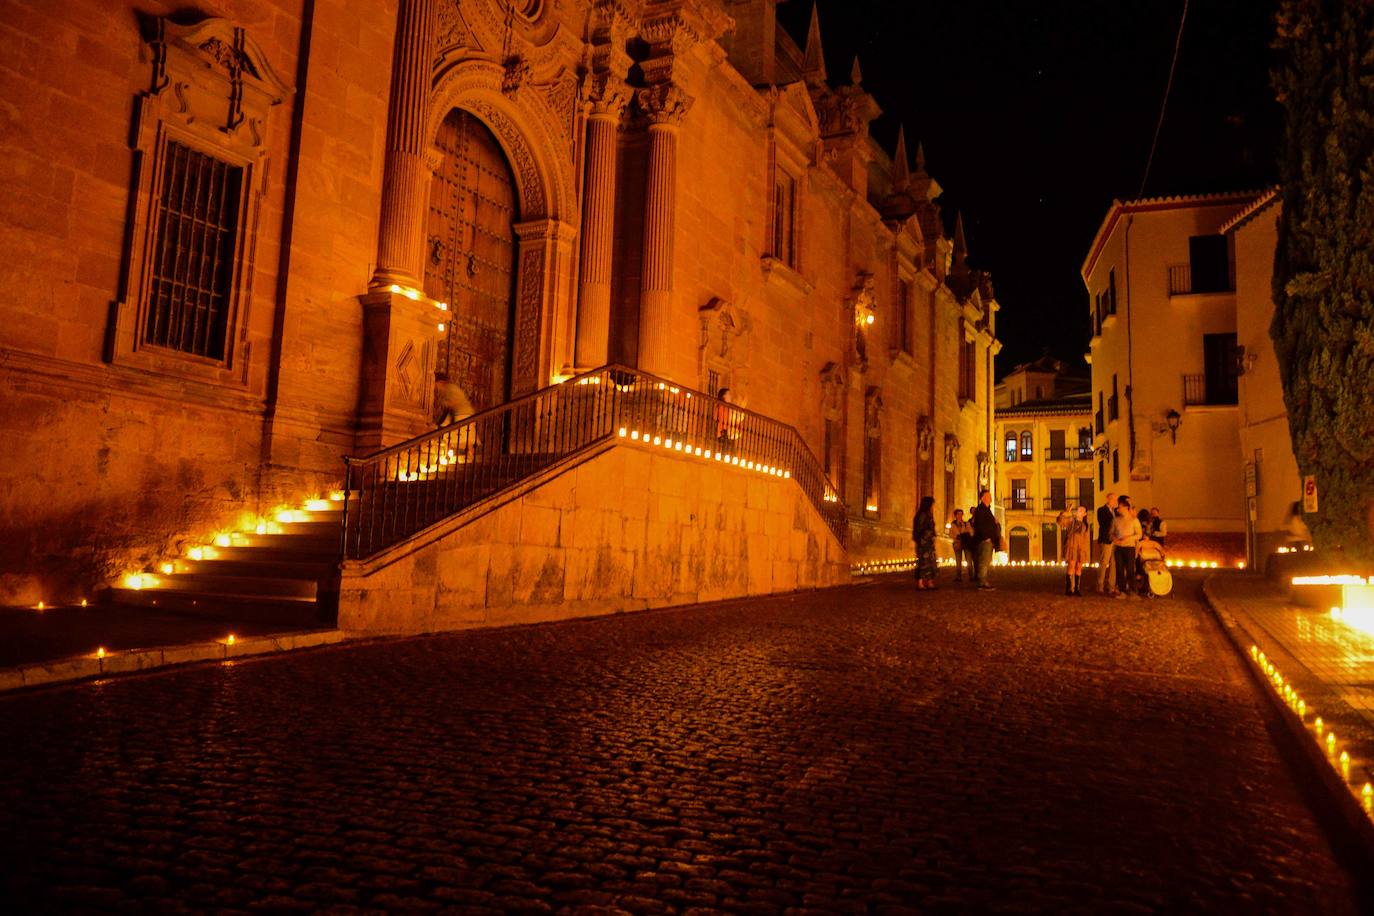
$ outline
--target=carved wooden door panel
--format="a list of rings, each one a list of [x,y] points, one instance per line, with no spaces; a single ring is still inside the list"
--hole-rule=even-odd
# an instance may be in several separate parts
[[[471,114],[455,110],[444,120],[435,142],[442,158],[431,185],[425,279],[425,293],[450,305],[446,334],[440,345],[436,370],[447,375],[465,390],[477,411],[507,401],[510,379],[515,251],[513,228],[516,217],[516,191],[511,170],[499,143],[487,127]]]

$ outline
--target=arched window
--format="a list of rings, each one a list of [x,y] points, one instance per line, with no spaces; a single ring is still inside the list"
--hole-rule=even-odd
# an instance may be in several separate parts
[[[1031,431],[1027,430],[1022,432],[1020,440],[1021,446],[1021,460],[1032,460],[1033,456],[1033,443]]]
[[[1017,443],[1018,441],[1016,432],[1008,432],[1006,436],[1005,453],[1005,461],[1014,463],[1017,459]]]

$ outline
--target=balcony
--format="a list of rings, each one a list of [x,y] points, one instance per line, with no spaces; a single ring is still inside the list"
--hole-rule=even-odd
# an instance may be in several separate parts
[[[1091,459],[1093,452],[1092,446],[1088,445],[1073,446],[1066,445],[1057,447],[1053,446],[1045,448],[1045,461],[1074,461]]]
[[[1051,511],[1056,512],[1068,509],[1077,505],[1075,498],[1067,494],[1057,495],[1052,494],[1048,497],[1044,498],[1044,509],[1047,513]]]
[[[1236,405],[1238,401],[1238,389],[1233,378],[1210,377],[1202,373],[1197,374],[1186,374],[1182,376],[1184,395],[1183,401],[1185,406],[1217,406]]]
[[[1034,498],[1022,495],[1014,495],[1004,499],[1004,507],[1007,511],[1028,512],[1034,512]]]
[[[1234,285],[1227,279],[1220,277],[1220,269],[1207,272],[1217,275],[1208,277],[1201,277],[1195,283],[1191,264],[1179,264],[1168,266],[1168,288],[1170,296],[1199,294],[1200,293],[1215,293],[1234,292]]]

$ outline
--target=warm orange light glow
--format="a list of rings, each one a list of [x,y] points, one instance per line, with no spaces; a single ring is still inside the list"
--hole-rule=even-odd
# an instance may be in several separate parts
[[[102,646],[97,649],[96,653],[96,657],[102,659],[106,656],[106,649]]]
[[[226,644],[231,645],[235,644],[236,639],[235,634],[229,633],[226,639]]]
[[[1363,577],[1355,575],[1316,575],[1314,576],[1300,576],[1292,577],[1290,581],[1294,586],[1315,585],[1319,586],[1344,585],[1362,586],[1371,583]]]

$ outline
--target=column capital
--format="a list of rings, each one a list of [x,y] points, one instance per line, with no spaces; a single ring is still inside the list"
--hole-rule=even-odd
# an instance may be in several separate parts
[[[640,109],[652,125],[679,126],[692,106],[694,99],[678,86],[671,83],[662,83],[636,90],[636,100]]]
[[[589,113],[591,117],[619,121],[629,103],[631,90],[626,86],[623,79],[610,73],[598,73],[589,77],[586,84],[586,100],[590,106]]]

